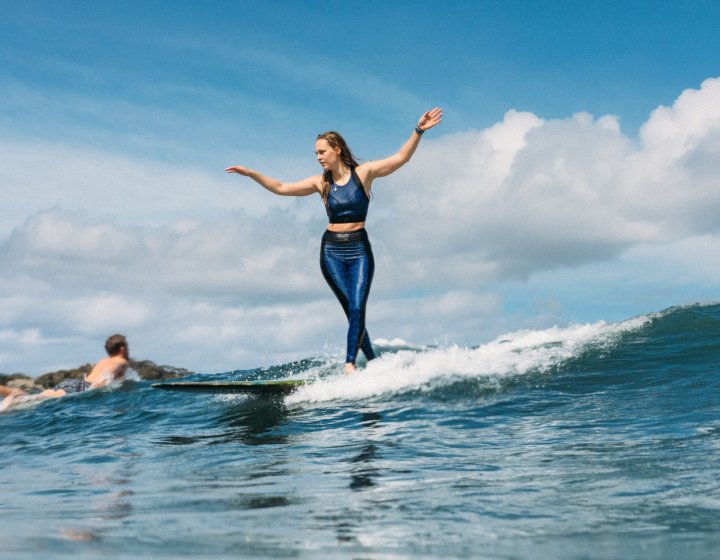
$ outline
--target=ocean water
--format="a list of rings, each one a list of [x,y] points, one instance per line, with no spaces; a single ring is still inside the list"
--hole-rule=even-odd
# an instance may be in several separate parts
[[[354,558],[358,559],[451,558],[525,559],[720,558],[720,304],[678,307],[617,323],[598,323],[510,333],[474,348],[433,348],[381,343],[382,356],[351,379],[339,375],[340,365],[317,358],[257,370],[192,376],[202,380],[306,378],[316,382],[283,399],[174,393],[156,390],[147,382],[125,382],[121,387],[73,396],[0,415],[0,557],[12,559],[98,558]]]

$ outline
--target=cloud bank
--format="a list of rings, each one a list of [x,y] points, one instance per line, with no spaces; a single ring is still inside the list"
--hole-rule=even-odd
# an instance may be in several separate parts
[[[566,119],[544,121],[532,114],[509,111],[503,121],[485,130],[448,136],[431,142],[389,195],[391,206],[407,223],[397,229],[407,234],[394,237],[406,245],[421,230],[417,254],[430,252],[438,267],[445,247],[453,247],[452,255],[465,254],[479,268],[479,262],[485,265],[482,279],[524,277],[545,269],[610,258],[635,244],[668,242],[686,236],[718,231],[717,218],[720,202],[715,161],[720,153],[720,79],[705,80],[700,89],[684,91],[672,106],[655,109],[635,142],[622,134],[617,120],[610,115],[595,119],[583,112]],[[406,227],[413,216],[423,227]]]
[[[0,371],[38,372],[95,358],[106,335],[124,331],[137,355],[205,372],[251,367],[322,353],[342,355],[344,318],[318,270],[318,241],[324,226],[323,208],[317,197],[287,200],[216,170],[188,167],[48,143],[6,142],[2,145],[3,233],[0,245]],[[372,337],[405,338],[414,342],[479,342],[509,324],[503,317],[502,282],[528,280],[539,274],[621,258],[636,247],[687,247],[683,240],[702,239],[703,247],[717,239],[720,204],[716,162],[720,159],[720,79],[707,79],[699,89],[685,90],[672,105],[654,110],[635,140],[624,135],[616,118],[582,113],[549,121],[530,113],[511,110],[493,127],[447,135],[431,130],[412,163],[391,177],[377,181],[368,225],[378,264],[369,307],[369,327]]]

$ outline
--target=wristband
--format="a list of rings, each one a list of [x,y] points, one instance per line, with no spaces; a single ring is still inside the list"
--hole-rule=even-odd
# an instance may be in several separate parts
[[[415,132],[420,136],[422,136],[424,132],[424,130],[420,129],[419,126],[416,126],[415,128]]]

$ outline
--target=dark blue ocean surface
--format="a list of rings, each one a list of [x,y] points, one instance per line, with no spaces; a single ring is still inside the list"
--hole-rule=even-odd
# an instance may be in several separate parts
[[[342,378],[339,365],[313,359],[272,368],[192,377],[203,380],[302,377],[316,382],[286,398],[170,393],[152,388],[150,383],[130,381],[118,388],[77,395],[0,415],[0,519],[0,557],[23,559],[78,558],[416,558],[687,559],[720,557],[720,305],[698,305],[672,309],[616,324],[603,323],[511,333],[477,348],[381,348],[383,355],[354,377]]]

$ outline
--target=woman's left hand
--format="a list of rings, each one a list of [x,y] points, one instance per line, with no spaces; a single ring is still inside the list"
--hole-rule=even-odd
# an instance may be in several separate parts
[[[428,111],[422,115],[418,122],[418,128],[424,131],[429,129],[439,124],[442,120],[443,111],[439,106]]]

